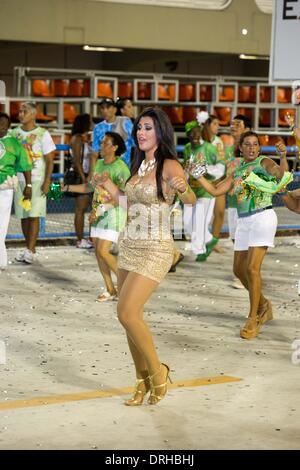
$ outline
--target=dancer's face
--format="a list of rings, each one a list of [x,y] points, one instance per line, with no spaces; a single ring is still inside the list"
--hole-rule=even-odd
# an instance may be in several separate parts
[[[122,109],[121,108],[121,112],[124,117],[133,118],[134,116],[134,108],[132,104],[131,100],[126,100],[126,101]]]
[[[139,122],[137,126],[137,139],[139,148],[143,151],[148,152],[152,150],[156,150],[158,145],[156,133],[153,119],[149,117],[142,117]]]
[[[4,137],[7,133],[9,128],[9,123],[7,119],[8,118],[2,117],[0,119],[0,138]]]
[[[115,156],[115,153],[117,149],[117,146],[114,146],[114,145],[110,136],[106,135],[105,135],[101,142],[100,147],[100,152],[102,157],[105,158],[111,157]]]
[[[101,105],[100,107],[100,111],[103,119],[109,122],[114,120],[116,112],[116,110],[115,106],[111,105],[107,106],[108,105]]]
[[[31,108],[32,107],[25,105],[27,104],[22,104],[19,111],[19,119],[20,123],[24,125],[35,121],[36,115],[36,111]]]
[[[244,121],[237,119],[233,119],[230,127],[232,136],[236,139],[241,136],[241,134],[245,132],[247,130],[245,127]]]
[[[240,150],[245,160],[250,162],[251,161],[255,160],[258,156],[260,152],[260,147],[259,142],[256,136],[247,136],[243,141],[241,147],[240,145]]]
[[[200,144],[201,136],[201,131],[200,127],[195,127],[197,128],[194,128],[189,132],[188,137],[193,148],[199,145]]]
[[[209,127],[210,129],[211,134],[214,136],[216,136],[218,134],[219,128],[219,121],[218,119],[214,119],[211,123]]]

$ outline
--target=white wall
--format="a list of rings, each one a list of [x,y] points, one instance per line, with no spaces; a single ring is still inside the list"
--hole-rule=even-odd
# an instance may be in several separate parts
[[[271,17],[259,11],[253,0],[234,0],[226,10],[221,11],[130,5],[82,0],[1,0],[0,23],[0,39],[14,41],[29,41],[62,44],[98,44],[146,49],[165,49],[181,51],[199,51],[225,53],[235,53],[268,54],[270,49]],[[244,26],[249,30],[248,36],[243,36],[239,33]]]

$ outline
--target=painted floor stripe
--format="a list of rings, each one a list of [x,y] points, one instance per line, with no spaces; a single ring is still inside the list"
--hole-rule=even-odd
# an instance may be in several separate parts
[[[32,407],[49,405],[67,403],[69,402],[105,398],[130,394],[135,390],[131,387],[114,389],[99,391],[80,392],[80,393],[57,395],[32,398],[25,400],[8,401],[0,403],[0,410],[10,410],[14,409]],[[178,381],[168,385],[168,389],[185,388],[220,384],[240,381],[244,379],[228,376],[215,376],[217,377],[203,378],[188,380]]]

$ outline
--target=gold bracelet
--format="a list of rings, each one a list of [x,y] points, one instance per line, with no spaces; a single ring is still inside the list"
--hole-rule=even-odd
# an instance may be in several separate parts
[[[189,185],[187,185],[185,191],[183,192],[178,191],[177,194],[178,192],[179,197],[185,196],[189,191]]]

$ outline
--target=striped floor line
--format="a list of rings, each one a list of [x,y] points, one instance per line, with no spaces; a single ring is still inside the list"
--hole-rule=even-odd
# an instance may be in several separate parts
[[[22,400],[9,401],[0,403],[0,410],[11,410],[21,408],[25,408],[49,405],[68,403],[70,402],[87,400],[105,398],[130,394],[135,390],[131,387],[126,388],[112,389],[105,391],[91,391],[76,393],[39,397]],[[168,386],[168,389],[186,388],[221,384],[240,381],[244,379],[228,376],[217,376],[215,377],[178,381],[173,383]]]

